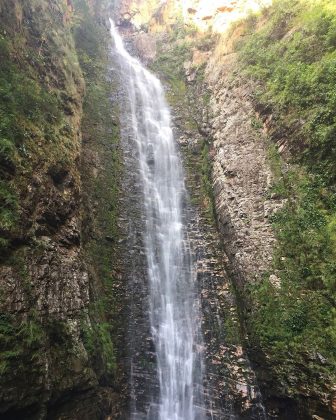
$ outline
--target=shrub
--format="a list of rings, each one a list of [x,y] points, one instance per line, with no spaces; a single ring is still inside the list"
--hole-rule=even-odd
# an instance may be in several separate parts
[[[334,377],[336,363],[335,342],[336,338],[334,330],[336,322],[334,307],[336,299],[336,210],[335,186],[336,176],[336,92],[336,5],[332,0],[306,1],[277,1],[264,12],[262,18],[266,23],[258,30],[249,35],[238,45],[241,68],[244,74],[258,82],[261,91],[256,98],[265,108],[273,110],[278,128],[283,131],[286,127],[291,134],[287,140],[295,163],[290,171],[284,173],[280,157],[273,146],[270,151],[270,162],[276,181],[273,189],[278,195],[287,198],[287,203],[273,218],[273,225],[278,240],[274,258],[274,270],[281,279],[281,288],[274,287],[267,278],[261,281],[249,290],[253,304],[253,314],[248,320],[253,339],[260,344],[270,357],[283,383],[290,387],[288,380],[293,365],[307,364],[307,356],[310,362],[300,379],[294,374],[295,381],[302,381],[320,389],[325,385],[325,378],[313,372],[321,372],[321,362],[312,355],[318,353],[328,360],[323,368],[330,379]]]

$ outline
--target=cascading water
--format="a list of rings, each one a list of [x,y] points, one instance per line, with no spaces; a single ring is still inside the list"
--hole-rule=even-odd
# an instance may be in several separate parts
[[[155,346],[160,393],[159,402],[147,417],[157,420],[200,420],[205,418],[202,397],[202,383],[203,379],[200,332],[200,317],[195,293],[194,280],[189,248],[183,221],[182,203],[185,190],[183,175],[179,156],[176,149],[171,124],[171,117],[160,81],[127,52],[113,22],[111,20],[111,35],[114,40],[116,53],[127,89],[131,118],[132,134],[137,148],[140,177],[142,181],[146,227],[144,234],[150,291],[150,319],[152,335]]]

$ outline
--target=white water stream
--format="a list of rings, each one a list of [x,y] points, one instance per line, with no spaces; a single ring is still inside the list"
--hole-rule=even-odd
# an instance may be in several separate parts
[[[131,114],[132,135],[138,155],[139,173],[142,180],[146,229],[144,233],[150,291],[150,320],[157,361],[157,372],[160,389],[159,401],[156,405],[156,414],[147,418],[165,420],[200,420],[205,417],[202,399],[202,386],[203,376],[200,349],[200,319],[195,292],[194,279],[188,243],[183,222],[182,205],[185,188],[180,158],[177,152],[172,130],[170,112],[165,99],[161,82],[126,51],[122,40],[111,20],[111,33],[127,93]]]

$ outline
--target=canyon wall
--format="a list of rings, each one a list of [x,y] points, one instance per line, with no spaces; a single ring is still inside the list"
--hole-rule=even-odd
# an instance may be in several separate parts
[[[115,235],[116,211],[102,213],[95,209],[111,206],[111,197],[105,192],[94,194],[99,181],[118,189],[114,177],[117,166],[114,145],[118,140],[118,124],[111,121],[111,92],[113,88],[108,71],[108,30],[105,23],[104,3],[60,1],[13,1],[0,2],[1,110],[0,148],[1,160],[1,193],[0,228],[1,242],[0,353],[1,357],[0,404],[0,418],[59,418],[66,413],[69,418],[100,418],[116,409],[116,331],[109,322],[113,311],[105,309],[111,304],[111,285],[117,276],[114,247]],[[108,252],[107,256],[96,250],[100,242]],[[101,179],[108,169],[109,180]],[[100,119],[103,112],[107,115],[104,121]]]

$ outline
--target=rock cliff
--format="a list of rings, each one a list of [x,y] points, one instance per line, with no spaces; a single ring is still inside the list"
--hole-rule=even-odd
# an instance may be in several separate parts
[[[88,96],[100,88],[84,66],[94,64],[101,67],[100,80],[107,79],[108,41],[107,29],[99,24],[102,19],[97,8],[92,9],[84,3],[60,0],[53,2],[12,0],[0,3],[1,105],[1,209],[0,213],[1,257],[0,273],[1,285],[0,312],[0,413],[1,418],[60,418],[64,405],[71,418],[99,418],[104,413],[110,413],[116,374],[114,364],[115,359],[110,326],[100,303],[105,284],[101,277],[97,280],[94,273],[101,262],[98,257],[93,264],[89,255],[87,237],[98,216],[92,215],[92,222],[82,225],[83,205],[92,199],[92,191],[82,182],[90,171],[83,161],[88,160],[89,147],[83,154],[82,137],[87,135],[85,124]],[[100,44],[100,52],[93,57],[87,46],[75,42],[74,35],[84,26],[90,24],[97,37],[88,35],[86,41]],[[117,138],[116,132],[110,133],[110,124],[107,133],[104,125],[95,134],[96,145],[105,137]],[[109,112],[111,104],[109,91],[103,91],[102,95]],[[96,202],[101,204],[106,198],[95,197]],[[90,124],[98,124],[91,115]],[[83,201],[84,191],[89,199]],[[104,161],[97,172],[102,172]]]
[[[256,127],[258,122],[253,104],[250,99],[253,88],[238,76],[233,79],[232,75],[235,70],[236,58],[234,51],[228,50],[217,63],[212,59],[207,66],[206,75],[209,88],[213,94],[210,105],[209,133],[212,139],[213,167],[213,184],[218,224],[232,265],[239,276],[242,283],[252,283],[264,273],[270,270],[275,242],[275,238],[271,224],[271,218],[274,213],[282,204],[278,197],[270,195],[270,191],[273,181],[273,176],[268,158],[267,145],[264,132]],[[276,274],[272,273],[273,279]]]

